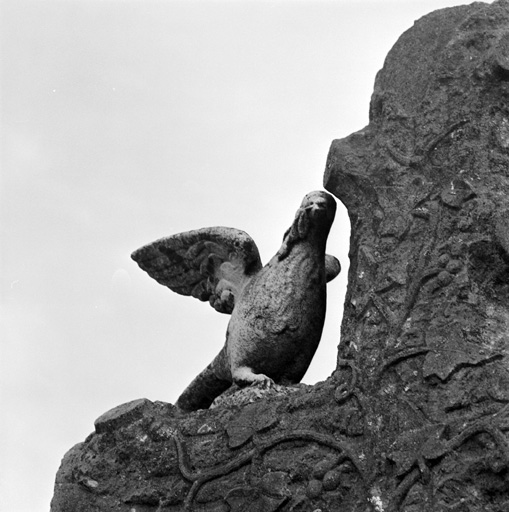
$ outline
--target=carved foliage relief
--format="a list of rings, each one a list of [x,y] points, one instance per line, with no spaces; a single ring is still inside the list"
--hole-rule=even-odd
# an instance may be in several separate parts
[[[346,203],[352,223],[351,264],[339,360],[352,360],[360,370],[359,392],[371,433],[377,421],[380,427],[375,450],[392,465],[387,474],[399,481],[393,506],[406,510],[424,510],[425,503],[437,510],[501,510],[509,504],[507,413],[509,398],[509,376],[507,360],[509,341],[509,155],[506,141],[509,91],[507,68],[509,25],[509,3],[497,2],[432,13],[403,35],[388,56],[378,76],[371,105],[369,127],[344,139],[332,143],[325,179],[326,187]]]

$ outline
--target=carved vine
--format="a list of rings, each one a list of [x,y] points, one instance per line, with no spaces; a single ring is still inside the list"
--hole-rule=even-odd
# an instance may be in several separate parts
[[[506,406],[492,416],[491,421],[487,419],[478,420],[450,439],[442,439],[439,435],[431,435],[423,441],[418,452],[413,459],[406,463],[405,471],[401,473],[402,478],[392,495],[390,501],[392,510],[398,510],[413,485],[420,481],[424,483],[429,482],[430,476],[429,465],[461,447],[466,441],[476,435],[484,433],[490,435],[499,449],[507,467],[509,467],[509,444],[503,431],[509,429],[509,425],[504,425],[497,416],[501,416],[508,410],[509,406]],[[434,434],[438,432],[437,427],[443,432],[447,426],[431,426],[427,430],[435,430]],[[436,490],[440,490],[440,483]]]
[[[299,441],[312,442],[333,449],[340,453],[338,464],[347,460],[351,462],[361,476],[365,480],[365,471],[358,457],[354,454],[354,450],[344,441],[339,441],[332,436],[308,430],[297,430],[297,431],[272,434],[266,439],[255,441],[255,446],[221,465],[205,470],[191,470],[185,444],[180,433],[174,433],[173,437],[177,450],[178,464],[182,477],[193,484],[184,501],[185,510],[192,510],[192,503],[200,488],[207,482],[227,475],[252,462],[254,458],[259,457],[272,448],[284,442]]]

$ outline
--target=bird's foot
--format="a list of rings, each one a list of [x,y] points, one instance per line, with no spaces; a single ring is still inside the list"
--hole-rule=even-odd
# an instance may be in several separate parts
[[[267,376],[263,374],[253,374],[256,378],[256,380],[251,383],[251,386],[255,386],[260,387],[264,389],[269,389],[275,386],[275,384],[273,380]]]
[[[246,367],[241,367],[232,372],[233,382],[241,387],[250,386],[255,386],[260,387],[266,389],[272,388],[275,384],[273,380],[267,376],[263,374],[259,373],[254,373],[250,368]]]

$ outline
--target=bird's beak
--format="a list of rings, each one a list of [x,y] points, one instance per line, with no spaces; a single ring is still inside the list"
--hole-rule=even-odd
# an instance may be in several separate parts
[[[327,202],[324,200],[316,200],[310,206],[305,209],[309,209],[308,208],[312,211],[322,210],[326,210],[327,208]]]

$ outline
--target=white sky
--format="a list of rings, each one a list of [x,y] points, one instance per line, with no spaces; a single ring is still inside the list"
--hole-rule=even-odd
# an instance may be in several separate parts
[[[63,454],[93,430],[93,421],[107,409],[139,397],[174,402],[186,385],[221,349],[229,317],[194,299],[177,295],[153,281],[130,260],[130,252],[158,237],[207,226],[224,225],[245,230],[255,239],[265,263],[275,252],[305,193],[320,188],[330,142],[360,129],[368,123],[368,106],[375,76],[392,44],[416,19],[435,9],[462,4],[455,0],[303,1],[61,1],[4,0],[0,5],[1,177],[1,309],[0,414],[0,512],[48,511],[56,472]],[[327,249],[341,260],[343,272],[329,287],[329,311],[321,344],[304,382],[311,383],[326,379],[334,369],[348,266],[349,221],[340,204]]]

